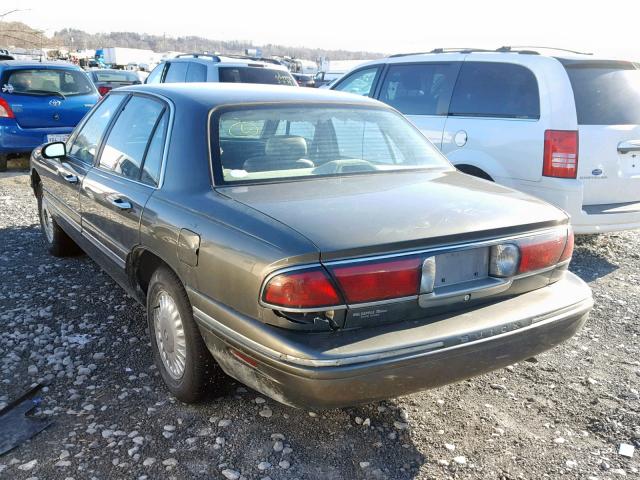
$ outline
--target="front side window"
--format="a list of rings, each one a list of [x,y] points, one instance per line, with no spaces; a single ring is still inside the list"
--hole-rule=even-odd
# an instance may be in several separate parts
[[[380,100],[392,106],[407,115],[447,115],[449,104],[459,68],[457,63],[432,63],[428,64],[414,64],[390,65],[380,91]]]
[[[59,95],[63,97],[70,96],[91,94],[95,92],[94,88],[86,74],[81,71],[62,69],[22,69],[18,70],[10,70],[2,80],[2,92],[11,94],[15,94],[36,96]]]
[[[369,96],[372,92],[373,85],[378,71],[378,67],[371,68],[367,68],[353,73],[339,83],[335,88],[337,90],[365,96]]]
[[[515,64],[491,62],[466,62],[462,65],[452,98],[449,114],[456,116],[538,119],[540,115],[540,103],[538,85],[535,76],[528,68]]]
[[[224,111],[213,116],[210,124],[214,169],[217,183],[257,182],[326,176],[335,176],[351,174],[376,174],[419,169],[448,169],[452,167],[439,151],[414,127],[400,115],[387,109],[352,106],[321,105],[269,106]],[[245,138],[228,136],[229,125],[260,125],[260,132],[251,143]],[[223,156],[220,147],[220,139],[225,141]]]
[[[90,116],[75,136],[70,139],[72,143],[68,148],[68,155],[90,165],[94,163],[95,156],[102,137],[109,123],[125,97],[122,95],[108,95],[95,107]]]
[[[139,180],[145,155],[148,146],[164,109],[164,105],[158,101],[143,97],[134,96],[124,107],[115,122],[104,144],[99,163],[100,168],[107,170],[132,180]]]
[[[297,85],[291,76],[288,71],[282,70],[258,67],[219,67],[219,81],[227,83],[241,83],[268,84],[292,86]]]

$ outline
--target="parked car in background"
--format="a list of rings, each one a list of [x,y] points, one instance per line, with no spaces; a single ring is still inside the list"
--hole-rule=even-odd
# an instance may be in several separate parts
[[[331,88],[380,99],[406,115],[461,171],[518,189],[548,201],[570,213],[576,233],[596,233],[640,227],[640,67],[637,63],[596,58],[590,55],[550,49],[504,47],[495,51],[438,49],[426,54],[397,55],[361,66],[343,77]]]
[[[583,324],[592,305],[590,288],[567,269],[573,251],[573,236],[566,213],[526,194],[458,172],[420,132],[395,110],[374,100],[336,92],[274,86],[202,84],[123,87],[108,94],[67,140],[35,149],[31,158],[31,177],[46,243],[54,255],[65,255],[80,246],[146,307],[154,359],[167,388],[181,401],[192,402],[203,396],[215,362],[229,375],[284,404],[314,408],[329,408],[383,399],[468,378],[531,357],[571,337]]]
[[[314,77],[315,76],[306,74],[292,73],[292,75],[295,80],[299,86],[306,87],[315,87],[315,82]]]
[[[125,70],[107,69],[98,69],[87,72],[102,97],[111,90],[123,86],[138,84],[142,83],[137,72]]]
[[[5,60],[13,60],[15,59],[13,55],[10,54],[8,50],[4,49],[0,49],[0,61]]]
[[[160,64],[153,69],[145,81],[148,84],[164,83],[197,82],[246,83],[271,84],[293,86],[297,85],[290,72],[277,61],[268,59],[257,59],[250,57],[227,55],[216,55],[197,53],[191,54],[181,54]]]
[[[0,61],[0,171],[6,170],[7,161],[10,155],[30,152],[35,147],[45,142],[60,141],[65,140],[75,126],[99,99],[99,95],[91,81],[82,69],[71,64],[59,63],[10,61]]]

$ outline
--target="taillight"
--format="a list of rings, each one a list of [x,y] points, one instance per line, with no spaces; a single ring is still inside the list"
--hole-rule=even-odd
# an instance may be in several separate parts
[[[0,118],[15,118],[15,117],[14,113],[6,100],[2,98],[0,98]]]
[[[342,300],[326,273],[321,267],[306,270],[286,272],[273,276],[264,287],[263,296],[263,301],[277,307],[300,309],[320,308],[341,305]]]
[[[422,258],[414,257],[407,259],[373,262],[332,267],[332,272],[349,303],[358,303],[376,301],[417,295],[420,283]]]
[[[578,160],[578,131],[545,130],[544,143],[543,170],[542,174],[549,177],[568,178],[576,178],[577,174]]]
[[[111,87],[103,86],[99,86],[98,89],[99,94],[102,96],[106,95],[112,88]]]
[[[518,245],[520,252],[520,261],[518,271],[519,274],[540,270],[551,267],[562,261],[568,246],[568,242],[573,242],[573,234],[571,229],[566,228],[543,234],[519,239],[514,242]]]

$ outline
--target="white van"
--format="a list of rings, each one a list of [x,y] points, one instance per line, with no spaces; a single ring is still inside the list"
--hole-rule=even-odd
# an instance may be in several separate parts
[[[462,171],[518,189],[546,200],[570,213],[576,234],[599,233],[640,227],[640,64],[626,61],[599,59],[587,54],[547,49],[503,47],[495,51],[467,49],[438,49],[426,54],[396,55],[359,66],[335,83],[331,88],[373,97],[393,106],[408,117]]]

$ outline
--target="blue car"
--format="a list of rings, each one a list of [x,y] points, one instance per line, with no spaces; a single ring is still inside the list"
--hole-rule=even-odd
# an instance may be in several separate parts
[[[96,104],[100,97],[94,85],[83,70],[71,64],[39,62],[8,61],[0,61],[0,171],[6,170],[7,161],[10,155],[30,152],[34,148],[44,142],[64,141],[84,115]]]

